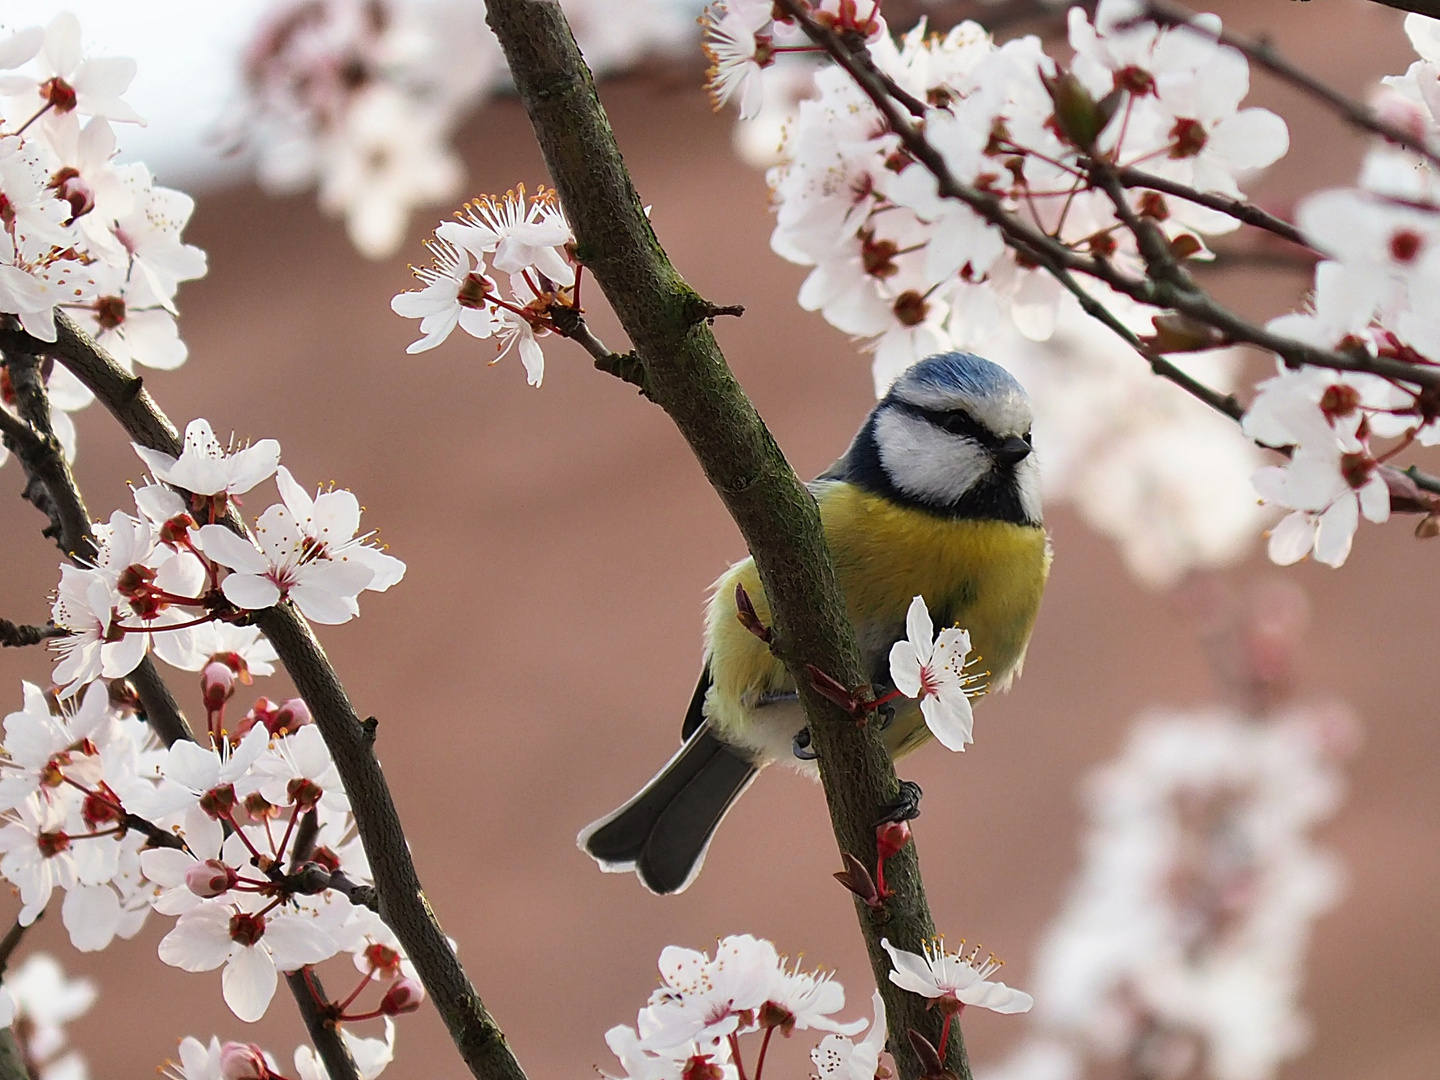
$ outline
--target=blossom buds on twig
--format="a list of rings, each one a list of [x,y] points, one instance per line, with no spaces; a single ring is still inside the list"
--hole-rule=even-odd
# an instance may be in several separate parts
[[[737,583],[735,589],[735,599],[737,610],[736,618],[747,631],[768,644],[773,642],[773,631],[760,620],[756,609],[743,584]]]
[[[834,878],[860,899],[868,907],[873,910],[883,909],[883,900],[874,879],[861,860],[846,851],[841,855],[846,869],[833,874]]]
[[[257,1045],[228,1042],[221,1047],[220,1056],[220,1073],[223,1080],[268,1080],[274,1075],[266,1064],[263,1052]]]
[[[912,1028],[906,1032],[921,1069],[922,1080],[941,1080],[941,1078],[951,1078],[954,1074],[946,1070],[939,1053],[931,1043],[920,1033]]]
[[[185,883],[190,892],[199,897],[209,899],[221,896],[235,887],[238,881],[238,874],[235,870],[219,860],[211,859],[194,864],[185,872]]]
[[[425,997],[425,991],[421,983],[413,979],[402,977],[394,982],[385,993],[379,1005],[381,1015],[392,1016],[417,1011]]]

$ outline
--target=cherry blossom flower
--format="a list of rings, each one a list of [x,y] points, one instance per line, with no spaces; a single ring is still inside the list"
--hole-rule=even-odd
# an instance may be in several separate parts
[[[216,620],[194,628],[190,633],[190,652],[181,661],[171,665],[185,671],[199,671],[213,661],[220,660],[230,665],[242,683],[248,683],[253,676],[267,676],[274,673],[277,656],[274,647],[255,626],[241,626]]]
[[[179,457],[131,443],[134,450],[150,469],[156,479],[194,494],[207,496],[243,494],[275,473],[280,457],[280,446],[276,440],[266,439],[229,453],[222,448],[208,421],[202,418],[193,420],[187,425],[182,453]]]
[[[555,190],[541,187],[527,200],[525,186],[519,185],[502,197],[486,196],[467,204],[457,215],[458,221],[441,224],[436,231],[436,238],[463,248],[481,262],[488,256],[495,271],[519,275],[531,266],[556,286],[574,285],[576,271],[563,251],[575,238],[560,208]]]
[[[981,692],[975,688],[981,677],[964,674],[971,640],[967,631],[953,627],[942,629],[937,637],[924,598],[917,595],[906,612],[907,639],[894,643],[890,653],[890,673],[895,687],[908,697],[918,698],[926,724],[938,740],[950,750],[960,751],[972,741],[973,716],[969,698]]]
[[[294,805],[297,813],[322,805],[335,812],[349,811],[349,803],[344,793],[338,770],[321,733],[315,725],[309,723],[294,734],[272,741],[267,753],[255,761],[247,782],[237,789],[242,794],[253,788],[275,806]]]
[[[764,1012],[773,1021],[771,1026],[779,1026],[787,1035],[793,1030],[818,1030],[848,1035],[855,1034],[865,1026],[863,1020],[850,1023],[840,1023],[831,1016],[845,1007],[844,988],[827,972],[802,972],[797,959],[793,969],[785,970],[783,959],[778,989],[766,1000]]]
[[[358,561],[374,573],[364,588],[368,591],[384,592],[403,578],[406,568],[403,562],[367,542],[368,535],[357,537],[361,508],[357,498],[347,489],[334,489],[319,493],[313,499],[283,466],[276,471],[276,482],[283,501],[314,551],[333,559],[342,557]]]
[[[239,608],[258,611],[290,598],[306,617],[323,624],[345,623],[359,611],[354,598],[372,582],[375,572],[366,564],[343,553],[334,558],[312,546],[286,506],[274,505],[262,514],[256,527],[260,548],[221,525],[206,525],[199,530],[200,543],[207,556],[234,571],[221,582],[224,595]]]
[[[857,1043],[842,1034],[829,1034],[809,1053],[818,1073],[818,1080],[874,1080],[879,1072],[879,1058],[884,1049],[887,1036],[885,1007],[879,991],[871,993],[874,1019],[865,1037]]]
[[[718,942],[714,960],[705,953],[676,946],[665,947],[658,961],[663,985],[652,994],[641,1028],[647,1032],[639,1045],[646,1050],[666,1049],[693,1042],[704,1045],[724,1038],[740,1029],[743,1014],[751,1014],[779,991],[783,963],[771,942],[748,935],[733,935]]]
[[[1001,966],[992,956],[981,962],[978,947],[967,954],[962,950],[956,953],[946,953],[942,938],[926,943],[923,955],[899,949],[882,938],[882,945],[890,955],[894,966],[889,977],[892,982],[903,989],[937,1001],[953,1013],[968,1004],[1006,1014],[1028,1012],[1034,1003],[1030,995],[987,979]]]
[[[55,639],[54,648],[62,657],[53,674],[54,680],[62,685],[61,696],[69,696],[100,676],[108,665],[110,673],[106,677],[119,677],[129,673],[143,658],[143,643],[138,651],[122,636],[116,641],[109,640],[115,609],[115,602],[110,583],[100,571],[63,565],[56,599],[52,607],[52,622],[72,632],[69,637]]]
[[[758,115],[763,101],[762,70],[774,63],[773,30],[773,6],[756,0],[722,0],[707,7],[700,20],[705,34],[703,49],[711,65],[707,73],[706,87],[716,112],[734,97],[739,99],[739,117],[746,121]]]
[[[473,337],[483,339],[491,337],[503,326],[498,310],[488,299],[495,295],[496,287],[491,279],[478,272],[468,251],[437,237],[425,243],[435,264],[434,268],[413,268],[414,275],[425,284],[424,289],[397,294],[391,301],[392,310],[404,318],[420,318],[422,338],[406,348],[412,354],[434,348],[445,341],[457,325]]]
[[[80,23],[73,14],[66,12],[56,16],[46,28],[34,78],[17,75],[0,76],[0,95],[32,99],[31,112],[47,106],[58,113],[76,112],[119,122],[144,123],[143,119],[121,98],[135,76],[137,64],[130,58],[87,58],[82,54]]]
[[[55,888],[70,889],[77,883],[77,869],[71,839],[65,830],[68,818],[66,802],[58,799],[46,800],[37,793],[29,796],[12,810],[10,822],[0,829],[0,872],[19,889],[22,905],[18,920],[23,926],[32,923],[46,907]]]
[[[42,689],[28,682],[23,682],[24,709],[6,715],[4,747],[9,767],[0,772],[0,811],[12,809],[43,788],[54,789],[69,779],[90,786],[101,778],[100,750],[91,739],[109,718],[108,689],[99,682],[90,684],[78,706],[53,715]]]
[[[222,982],[224,1000],[238,1018],[246,1022],[257,1022],[266,1011],[277,987],[278,971],[290,971],[324,960],[335,953],[332,942],[310,917],[280,909],[264,914],[236,902],[207,901],[183,914],[158,947],[161,961],[194,973],[224,967]]]

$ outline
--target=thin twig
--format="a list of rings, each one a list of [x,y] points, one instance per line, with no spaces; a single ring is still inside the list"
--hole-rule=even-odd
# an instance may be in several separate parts
[[[1188,201],[1228,215],[1242,222],[1304,247],[1310,246],[1303,234],[1291,223],[1247,201],[1204,192],[1133,167],[1122,167],[1115,170],[1120,183],[1127,188],[1146,188]]]
[[[552,313],[552,319],[556,322],[559,334],[576,342],[593,358],[596,369],[636,386],[644,396],[648,396],[643,366],[633,352],[621,354],[610,350],[589,328],[582,315],[572,308],[558,307]]]
[[[43,908],[29,924],[22,924],[18,919],[0,940],[0,978],[8,969],[9,962],[26,933],[44,914]]]
[[[71,635],[71,631],[50,623],[43,625],[18,624],[0,617],[0,647],[21,647],[33,645],[52,639]]]

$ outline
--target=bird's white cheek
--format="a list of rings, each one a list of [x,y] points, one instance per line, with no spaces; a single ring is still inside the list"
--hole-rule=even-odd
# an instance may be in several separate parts
[[[1016,485],[1022,509],[1028,520],[1039,523],[1043,520],[1040,473],[1037,460],[1033,454],[1017,465],[1015,472]]]
[[[900,490],[914,497],[943,505],[956,501],[993,468],[993,461],[987,452],[968,439],[947,433],[918,418],[895,412],[881,414],[877,425],[876,438],[881,463],[892,483]]]

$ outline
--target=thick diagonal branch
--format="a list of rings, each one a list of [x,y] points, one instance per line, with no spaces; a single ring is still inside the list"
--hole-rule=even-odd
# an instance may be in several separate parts
[[[864,728],[813,691],[804,666],[810,663],[854,688],[865,680],[814,500],[800,482],[726,364],[705,319],[712,310],[682,279],[665,255],[647,219],[585,65],[559,5],[520,0],[490,0],[487,19],[499,38],[575,235],[579,259],[604,290],[643,366],[646,393],[671,416],[736,522],[755,560],[809,719],[839,848],[875,865],[874,821],[899,792],[896,774],[874,725]],[[921,998],[901,992],[888,981],[889,959],[878,945],[882,933],[901,946],[918,951],[934,930],[912,846],[887,864],[887,881],[897,893],[879,916],[857,904],[876,977],[890,1012],[891,1046],[904,1077],[917,1076],[917,1064],[905,1032],[914,1027],[938,1043],[939,1015],[925,1012]],[[952,1038],[951,1067],[966,1075],[963,1046]]]
[[[382,916],[399,937],[472,1074],[481,1080],[526,1080],[501,1031],[473,987],[425,897],[390,790],[373,751],[373,729],[362,722],[337,675],[306,621],[287,603],[258,614],[257,624],[271,641],[327,743],[342,778],[374,878]],[[111,412],[137,444],[177,456],[182,448],[178,431],[145,390],[140,379],[126,374],[104,350],[64,315],[57,313],[58,341],[45,350],[71,370]],[[232,512],[224,523],[234,528],[242,528]]]

